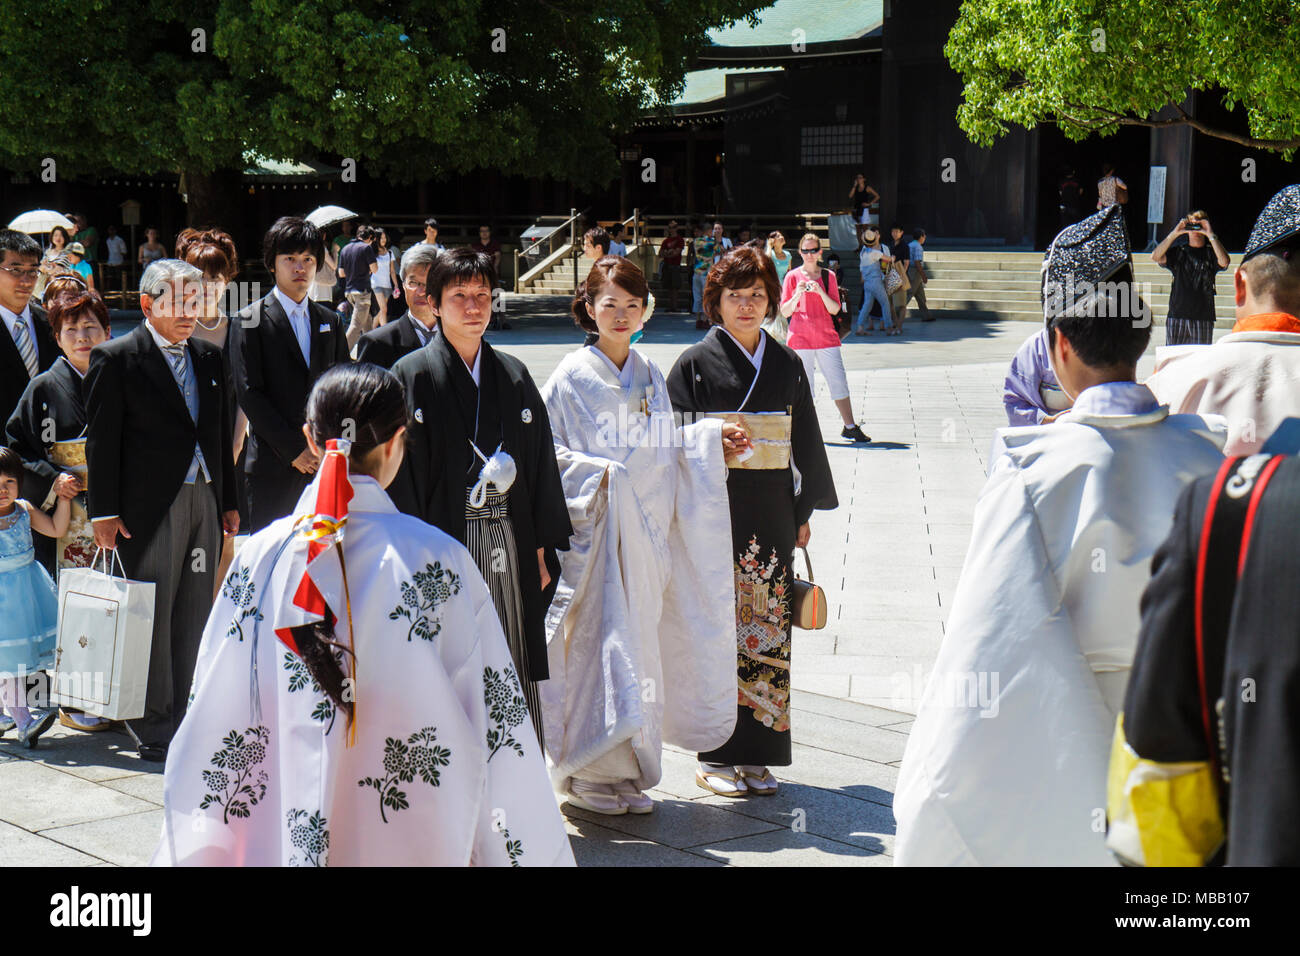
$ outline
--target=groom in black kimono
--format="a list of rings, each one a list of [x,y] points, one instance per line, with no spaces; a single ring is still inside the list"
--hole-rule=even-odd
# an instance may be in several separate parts
[[[411,418],[405,463],[389,491],[398,507],[436,526],[469,547],[491,591],[540,736],[540,716],[531,684],[548,677],[544,619],[559,569],[554,550],[567,550],[572,528],[555,458],[552,434],[544,402],[525,365],[515,357],[494,350],[482,337],[491,317],[496,275],[490,255],[458,248],[439,257],[427,272],[426,295],[438,318],[438,330],[428,344],[399,360],[392,370],[404,386]],[[485,464],[499,449],[512,458],[516,475],[512,481],[482,486],[483,508],[471,509],[467,500]],[[496,522],[492,530],[467,517],[467,509]]]

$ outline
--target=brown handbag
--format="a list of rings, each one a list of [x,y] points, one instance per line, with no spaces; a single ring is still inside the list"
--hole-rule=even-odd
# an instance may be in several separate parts
[[[813,573],[807,549],[801,547],[809,577],[807,581],[796,576],[793,586],[791,608],[793,626],[803,629],[821,629],[826,626],[828,617],[828,608],[824,590],[813,582]]]

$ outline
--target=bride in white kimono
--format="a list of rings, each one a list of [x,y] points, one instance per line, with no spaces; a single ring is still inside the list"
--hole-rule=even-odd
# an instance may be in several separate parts
[[[186,715],[170,748],[165,773],[163,835],[152,861],[157,865],[345,866],[358,865],[572,865],[573,858],[508,648],[489,593],[468,551],[446,534],[397,510],[384,491],[402,461],[407,406],[398,380],[375,365],[338,366],[320,378],[309,397],[305,430],[323,465],[293,512],[252,537],[236,557],[205,629]]]
[[[654,803],[642,792],[660,782],[663,739],[694,752],[712,750],[731,737],[736,717],[734,581],[724,455],[743,451],[747,444],[743,427],[713,419],[677,427],[662,371],[630,346],[631,337],[643,325],[648,288],[641,270],[621,256],[598,259],[574,302],[575,321],[599,339],[567,356],[542,389],[574,533],[568,551],[560,555],[562,571],[546,623],[550,679],[540,685],[547,748],[555,785],[571,804],[604,814],[649,813]]]

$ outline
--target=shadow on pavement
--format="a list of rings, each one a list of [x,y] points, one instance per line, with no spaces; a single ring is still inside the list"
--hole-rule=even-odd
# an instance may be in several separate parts
[[[110,779],[114,774],[104,774],[101,769],[118,770],[123,774],[138,773],[162,773],[164,763],[143,761],[136,756],[135,744],[127,733],[114,730],[92,733],[63,729],[57,724],[41,738],[36,748],[32,750],[23,749],[14,737],[7,737],[0,742],[0,753],[39,763],[79,775],[78,770],[85,768],[96,768],[87,779]]]

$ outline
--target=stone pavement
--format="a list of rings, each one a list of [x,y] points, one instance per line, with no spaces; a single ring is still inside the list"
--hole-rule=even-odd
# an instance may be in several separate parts
[[[793,656],[793,766],[773,769],[782,787],[775,796],[737,800],[711,795],[694,784],[694,756],[668,747],[653,814],[608,817],[563,807],[579,865],[891,865],[893,838],[892,794],[912,715],[938,648],[969,538],[972,510],[983,481],[993,429],[1004,424],[1000,385],[1010,356],[1036,325],[1004,321],[942,320],[928,324],[909,322],[905,337],[848,338],[844,350],[855,413],[874,442],[862,448],[839,442],[839,419],[821,382],[816,399],[841,508],[813,514],[810,553],[817,581],[827,590],[832,616],[822,632],[795,631]],[[141,865],[151,854],[161,826],[162,768],[138,761],[125,735],[76,733],[56,725],[34,752],[20,749],[11,736],[0,742],[0,865]],[[521,317],[510,305],[511,331],[490,333],[491,342],[524,359],[540,385],[582,335],[545,301],[548,313]],[[660,314],[641,349],[667,371],[681,350],[701,337],[687,318]]]

